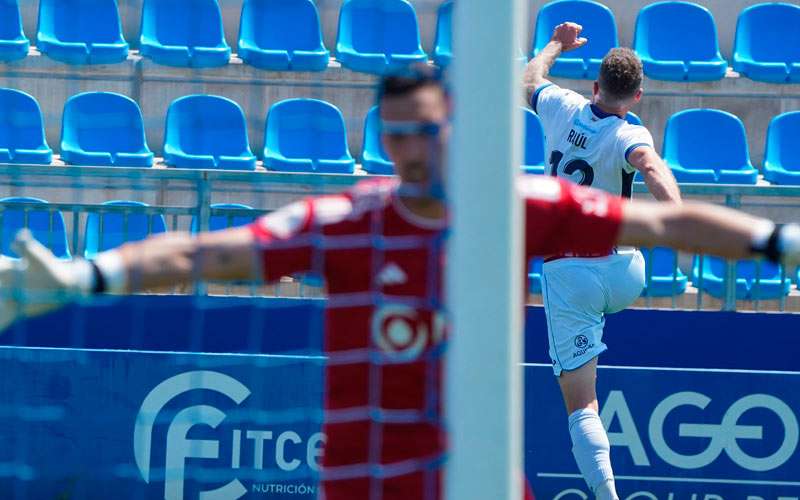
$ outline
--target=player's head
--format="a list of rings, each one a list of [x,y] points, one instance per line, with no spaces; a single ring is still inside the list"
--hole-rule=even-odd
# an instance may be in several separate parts
[[[641,61],[634,51],[628,48],[614,48],[609,51],[602,61],[598,79],[594,84],[594,99],[612,108],[628,109],[640,101],[642,94],[643,69]]]
[[[447,89],[442,80],[440,71],[427,65],[417,65],[399,74],[384,77],[379,86],[378,93],[381,121],[381,138],[385,149],[389,157],[395,164],[396,173],[404,183],[422,186],[423,196],[429,188],[440,188],[440,186],[430,186],[431,183],[441,183],[445,161],[445,151],[450,129],[450,101]]]

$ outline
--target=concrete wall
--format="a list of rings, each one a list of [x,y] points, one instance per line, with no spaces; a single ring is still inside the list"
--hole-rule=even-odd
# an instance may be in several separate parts
[[[694,0],[710,9],[717,22],[723,56],[730,60],[737,16],[743,8],[758,3],[764,0]],[[602,0],[614,13],[617,19],[621,44],[630,45],[632,41],[636,15],[641,8],[659,0]],[[436,21],[436,11],[442,0],[411,0],[417,10],[420,23],[420,30],[424,48],[428,51],[432,52]],[[118,0],[125,37],[134,47],[138,44],[139,26],[142,0]],[[338,13],[343,0],[316,0],[321,16],[325,43],[329,49],[334,49],[337,31]],[[229,44],[234,47],[238,38],[238,31],[242,0],[219,0],[223,15],[226,37]],[[19,0],[22,10],[25,32],[29,38],[34,39],[36,34],[38,0]],[[530,0],[531,10],[528,25],[532,31],[537,10],[548,0]],[[526,44],[529,47],[532,33],[528,32]]]

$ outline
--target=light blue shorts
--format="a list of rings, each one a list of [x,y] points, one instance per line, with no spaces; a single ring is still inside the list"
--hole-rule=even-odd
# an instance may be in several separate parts
[[[548,328],[549,352],[555,375],[560,376],[561,372],[578,369],[607,349],[602,340],[606,314],[618,312],[630,306],[642,293],[645,283],[645,267],[643,255],[638,250],[628,249],[606,257],[592,258],[565,258],[547,262],[543,266],[542,278],[543,298]]]

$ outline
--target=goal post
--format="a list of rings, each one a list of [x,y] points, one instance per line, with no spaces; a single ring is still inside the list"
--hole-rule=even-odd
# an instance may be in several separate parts
[[[450,78],[454,100],[454,123],[449,156],[449,199],[452,215],[448,252],[447,294],[452,332],[447,364],[447,411],[451,451],[447,473],[446,491],[448,499],[521,499],[522,445],[522,307],[523,301],[522,206],[515,189],[515,181],[520,171],[523,132],[520,82],[522,66],[518,59],[527,5],[524,0],[462,0],[456,2],[454,14],[454,58]]]

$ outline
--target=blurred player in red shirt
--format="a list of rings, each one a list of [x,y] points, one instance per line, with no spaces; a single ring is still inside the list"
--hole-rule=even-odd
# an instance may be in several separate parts
[[[58,300],[35,293],[21,304],[15,294],[0,301],[0,319],[43,313],[80,294],[118,293],[172,286],[197,279],[227,281],[259,278],[272,282],[286,275],[313,273],[324,277],[328,299],[325,324],[326,388],[324,432],[328,435],[323,459],[322,488],[325,500],[438,500],[443,498],[443,476],[447,447],[442,407],[442,363],[447,332],[442,297],[447,219],[444,164],[449,131],[450,100],[445,87],[432,68],[422,67],[400,76],[384,78],[379,89],[383,143],[396,168],[398,179],[366,180],[344,194],[303,199],[262,218],[250,226],[193,236],[180,233],[166,234],[101,254],[95,261],[60,261],[23,232],[15,245],[23,260],[0,265],[0,287],[23,283],[28,291],[61,290]],[[777,260],[785,255],[796,260],[800,249],[800,227],[776,227],[773,223],[716,207],[687,204],[682,207],[639,203],[631,211],[623,200],[552,178],[528,177],[518,185],[526,206],[526,257],[569,251],[592,253],[608,252],[614,244],[664,245],[743,259],[756,251]]]

